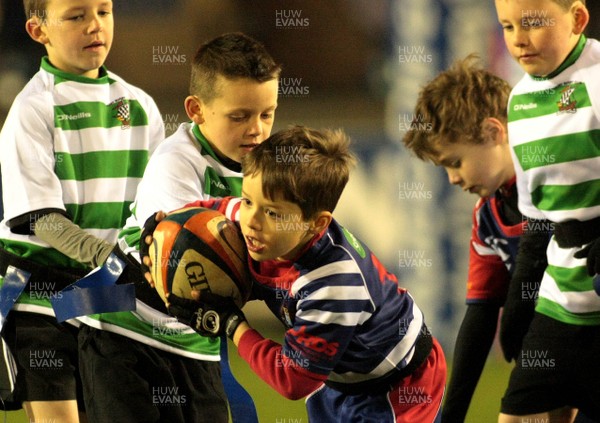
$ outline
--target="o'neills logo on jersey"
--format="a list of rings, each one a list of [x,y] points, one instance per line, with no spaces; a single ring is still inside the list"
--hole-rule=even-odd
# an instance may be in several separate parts
[[[514,111],[527,110],[534,109],[538,107],[537,103],[530,103],[526,104],[516,104],[514,107]]]
[[[87,112],[79,112],[81,113],[73,114],[63,114],[57,115],[57,120],[60,121],[69,121],[82,119],[89,118],[91,117],[91,113]]]
[[[130,128],[130,108],[129,101],[123,97],[120,98],[109,104],[112,105],[114,110],[116,111],[116,115],[114,117],[122,123],[121,129],[126,129]]]
[[[557,103],[558,109],[558,113],[574,113],[578,110],[576,108],[577,102],[573,96],[575,89],[572,85],[566,85],[561,91],[561,95],[560,99]]]

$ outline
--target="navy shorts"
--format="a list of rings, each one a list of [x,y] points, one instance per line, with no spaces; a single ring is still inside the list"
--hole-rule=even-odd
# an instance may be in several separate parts
[[[228,423],[228,410],[227,399],[221,379],[220,363],[216,361],[201,361],[169,353],[149,346],[118,334],[82,325],[79,336],[81,370],[87,414],[89,422],[103,423],[126,422],[130,423],[143,422],[159,422],[180,423],[195,422]]]
[[[561,322],[536,312],[524,341],[517,363],[511,374],[508,388],[502,400],[501,412],[506,414],[519,416],[540,413],[568,406],[577,408],[594,420],[600,420],[600,345],[600,326],[578,326]]]
[[[80,410],[83,410],[82,389],[78,368],[78,361],[77,328],[68,324],[59,324],[54,317],[33,313],[12,310],[9,315],[3,329],[3,336],[15,359],[18,372],[13,396],[14,402],[19,403],[26,401],[41,401],[78,400]]]

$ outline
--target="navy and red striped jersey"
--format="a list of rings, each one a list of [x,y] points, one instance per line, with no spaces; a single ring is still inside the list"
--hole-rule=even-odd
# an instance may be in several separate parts
[[[325,380],[346,384],[364,382],[381,377],[406,366],[413,356],[417,339],[426,329],[423,314],[408,292],[399,287],[396,276],[388,272],[372,252],[334,219],[326,230],[316,237],[295,262],[268,261],[259,263],[249,258],[249,263],[254,280],[254,297],[264,301],[287,329],[282,346],[264,338],[254,331],[247,331],[239,342],[239,354],[248,361],[256,373],[282,394],[291,398],[300,398],[308,394]],[[214,200],[211,206],[225,213],[228,218],[235,220],[239,207],[234,199]],[[207,203],[193,203],[202,206],[207,207]]]
[[[479,199],[473,211],[473,221],[470,245],[470,253],[467,290],[467,304],[487,302],[493,302],[502,305],[505,301],[511,276],[514,270],[519,241],[523,233],[524,224],[522,220],[517,223],[510,223],[504,213],[506,201],[499,193],[491,197]],[[502,189],[510,195],[516,195],[515,182],[513,180]],[[513,213],[519,214],[515,201]]]

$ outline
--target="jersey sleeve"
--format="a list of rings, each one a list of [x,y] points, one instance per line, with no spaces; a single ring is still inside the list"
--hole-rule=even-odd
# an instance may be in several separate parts
[[[184,207],[203,207],[212,209],[218,211],[226,216],[230,220],[234,222],[239,222],[239,215],[242,198],[230,196],[228,197],[219,198],[207,200],[200,200],[189,203]]]
[[[273,341],[264,338],[254,330],[248,330],[241,338],[238,347],[238,352],[243,359],[248,362],[253,371],[279,393],[289,399],[297,400],[306,396],[318,388],[327,377],[323,375],[313,373],[307,370],[282,354],[282,346]]]
[[[203,194],[198,183],[199,177],[196,167],[180,154],[176,152],[167,152],[163,153],[156,153],[149,162],[145,170],[143,179],[138,186],[134,211],[137,222],[142,225],[150,215],[158,211],[168,212],[180,208],[185,204],[203,198]]]
[[[495,250],[481,238],[478,214],[485,200],[481,199],[477,204],[473,212],[473,220],[470,247],[468,276],[466,302],[470,304],[486,302],[492,302],[502,304],[505,300],[510,276],[505,264],[502,259]]]
[[[51,100],[46,93],[42,94],[28,95],[22,93],[17,98],[8,115],[0,137],[0,154],[2,155],[3,195],[11,200],[4,202],[4,212],[6,221],[36,210],[51,209],[65,210],[61,184],[55,172],[55,159],[53,142],[54,136],[54,121]]]

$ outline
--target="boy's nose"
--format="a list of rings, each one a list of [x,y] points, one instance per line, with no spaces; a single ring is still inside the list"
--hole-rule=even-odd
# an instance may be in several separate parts
[[[446,170],[450,184],[454,185],[458,185],[460,184],[462,180],[459,174],[456,170],[450,169],[446,169]]]
[[[263,132],[263,125],[261,121],[260,116],[257,117],[252,119],[251,118],[250,125],[247,132],[251,136],[256,137],[260,136]]]
[[[520,28],[516,28],[514,29],[513,40],[513,44],[516,46],[524,46],[528,44],[529,40],[529,35],[528,30]]]
[[[103,29],[103,25],[100,16],[96,15],[95,14],[90,22],[89,29],[90,34],[91,33],[99,32]]]

